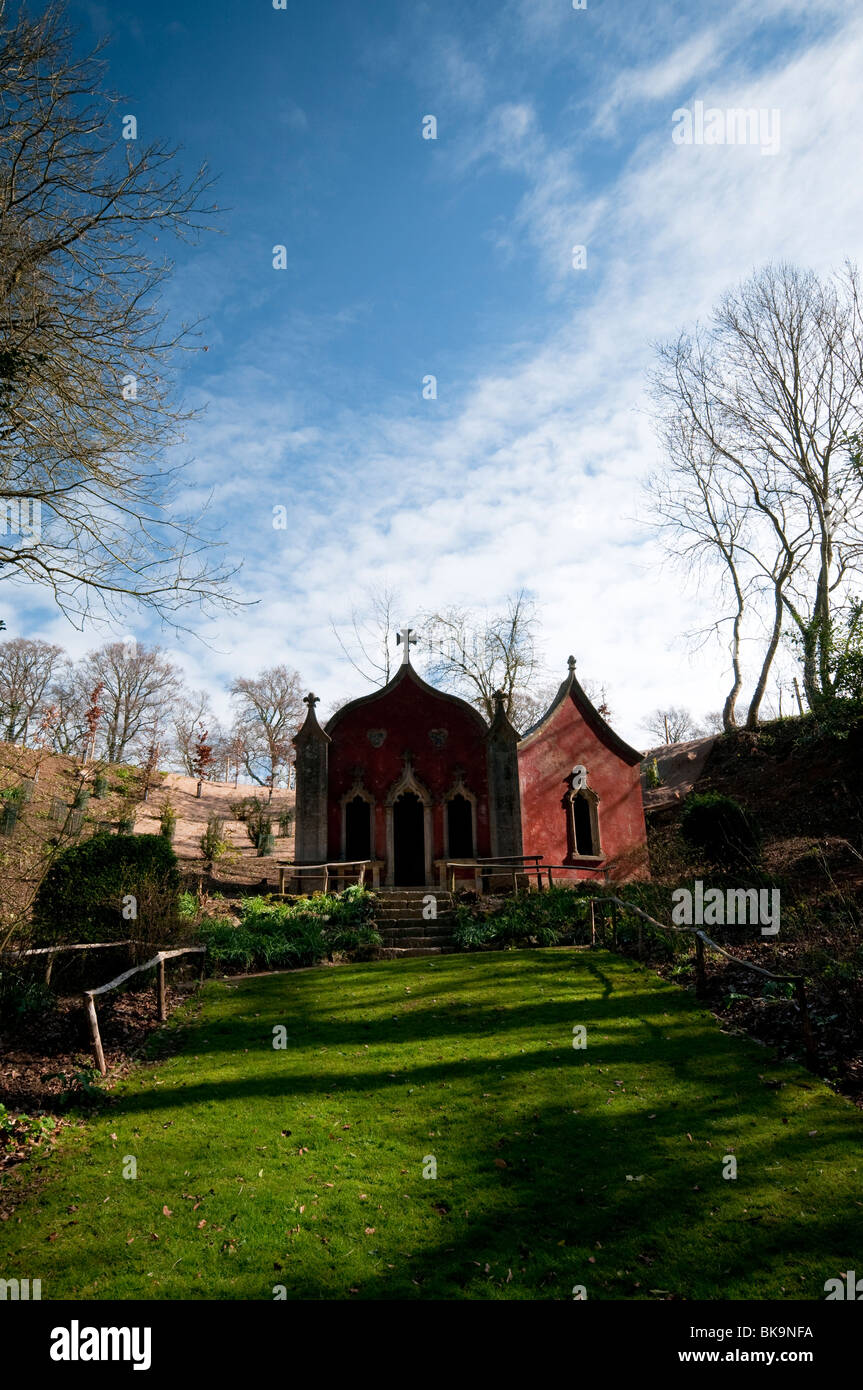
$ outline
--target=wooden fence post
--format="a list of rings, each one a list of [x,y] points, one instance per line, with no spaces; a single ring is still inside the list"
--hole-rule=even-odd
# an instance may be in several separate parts
[[[94,1051],[96,1062],[100,1072],[104,1076],[107,1072],[94,1001],[91,995],[85,994],[84,998],[88,1016],[91,1040]]]
[[[705,992],[706,986],[706,978],[704,948],[704,943],[700,934],[696,934],[695,939],[695,977],[696,995],[701,996]]]
[[[166,1007],[165,986],[165,960],[160,956],[157,969],[158,1016],[160,1021],[165,1021],[167,1017]]]

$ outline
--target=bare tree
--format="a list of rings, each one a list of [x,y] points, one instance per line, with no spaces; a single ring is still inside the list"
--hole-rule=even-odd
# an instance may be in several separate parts
[[[61,648],[39,640],[18,637],[0,643],[0,735],[6,742],[26,744],[31,724],[37,723],[45,705],[46,693],[63,654]]]
[[[141,644],[110,642],[87,655],[80,665],[80,678],[87,686],[101,681],[103,756],[107,762],[116,763],[135,753],[144,756],[151,745],[163,743],[159,731],[166,726],[181,687],[179,672],[158,647],[147,648]]]
[[[393,651],[392,638],[397,626],[400,600],[397,593],[385,583],[380,588],[371,588],[364,591],[362,605],[352,607],[350,621],[340,628],[333,620],[331,626],[342,652],[354,670],[372,685],[385,685],[391,678],[393,667]]]
[[[644,728],[662,744],[669,745],[702,737],[704,731],[688,709],[674,706],[655,710],[643,720]]]
[[[232,684],[231,692],[237,706],[237,725],[244,735],[243,765],[249,776],[260,785],[268,787],[270,798],[275,787],[290,765],[293,737],[302,722],[304,713],[301,677],[298,672],[280,664],[262,671],[254,678],[239,678]]]
[[[240,769],[245,767],[247,763],[252,757],[252,742],[248,728],[239,722],[235,722],[229,729],[218,734],[214,742],[214,762],[223,769],[226,783],[233,776],[234,785],[238,786]]]
[[[491,721],[494,717],[496,691],[503,691],[505,712],[511,718],[518,713],[518,702],[528,696],[532,680],[539,670],[537,646],[538,619],[534,602],[522,591],[508,597],[500,612],[480,612],[456,606],[422,615],[423,638],[428,648],[426,668],[430,681],[466,698]]]
[[[746,722],[755,725],[785,621],[789,620],[802,654],[804,688],[811,706],[832,698],[835,692],[834,652],[837,616],[848,613],[861,577],[863,474],[858,443],[863,425],[863,311],[857,274],[852,266],[828,282],[785,264],[765,267],[719,304],[708,326],[661,348],[654,386],[659,428],[672,462],[660,516],[681,534],[689,533],[694,550],[703,555],[710,551],[724,564],[735,594],[735,622],[740,623],[747,604],[762,624],[762,658]],[[690,506],[668,506],[668,488],[681,482]]]
[[[214,747],[217,745],[220,735],[209,697],[205,690],[184,690],[182,698],[175,704],[172,721],[172,750],[184,772],[190,776],[194,775],[193,760],[195,740],[199,729],[202,725],[212,734]]]
[[[199,234],[213,210],[205,204],[210,181],[204,167],[186,182],[176,168],[176,150],[161,142],[139,144],[135,121],[104,86],[103,46],[80,58],[61,3],[51,0],[39,16],[0,0],[0,498],[21,542],[10,541],[8,521],[0,534],[0,580],[49,588],[62,610],[80,621],[90,610],[121,612],[130,599],[174,615],[189,605],[229,603],[230,569],[212,563],[211,545],[200,537],[200,520],[177,509],[178,470],[166,456],[180,442],[189,413],[177,403],[173,361],[178,350],[193,348],[191,329],[169,327],[159,308],[159,292],[172,272],[171,262],[145,249],[166,233],[185,238]]]

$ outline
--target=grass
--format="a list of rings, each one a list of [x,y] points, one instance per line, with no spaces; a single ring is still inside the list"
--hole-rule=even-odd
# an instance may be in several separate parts
[[[691,996],[633,963],[605,953],[547,950],[413,959],[207,985],[165,1028],[156,1045],[164,1052],[119,1082],[106,1109],[63,1136],[43,1175],[0,1228],[0,1274],[42,1279],[43,1298],[271,1299],[280,1284],[288,1298],[389,1298],[570,1299],[579,1284],[590,1298],[824,1299],[824,1281],[859,1263],[862,1232],[860,1114],[816,1079],[743,1039],[727,1036]],[[572,1047],[575,1025],[587,1028],[587,1048]],[[737,1180],[722,1178],[732,1153],[739,1163]],[[137,1179],[123,1179],[127,1155],[137,1160]],[[273,1028],[286,1029],[286,1047],[273,1049]],[[438,1177],[422,1176],[433,1156]]]

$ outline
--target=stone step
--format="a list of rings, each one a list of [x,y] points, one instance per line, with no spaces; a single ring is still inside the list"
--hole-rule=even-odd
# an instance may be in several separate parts
[[[444,937],[448,942],[453,930],[446,926],[440,926],[433,922],[423,923],[405,922],[396,927],[377,927],[385,941],[398,941],[403,937]]]
[[[405,948],[382,947],[380,951],[380,957],[384,959],[397,959],[428,956],[450,953],[451,948],[422,946]]]
[[[402,921],[447,922],[454,920],[454,913],[438,913],[436,917],[424,915],[422,911],[402,908],[391,912],[375,912],[374,918],[377,922],[389,924]]]
[[[384,948],[391,949],[435,948],[439,950],[452,944],[450,939],[438,937],[412,936],[406,936],[394,941],[384,941]]]

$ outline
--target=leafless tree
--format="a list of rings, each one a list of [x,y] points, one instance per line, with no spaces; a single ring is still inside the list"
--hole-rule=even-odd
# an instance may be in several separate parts
[[[233,778],[234,786],[238,785],[240,771],[252,757],[252,743],[248,728],[236,720],[229,729],[218,732],[214,742],[214,763],[224,771],[225,782]]]
[[[0,735],[6,742],[27,744],[29,727],[37,722],[45,707],[46,693],[63,655],[61,648],[40,640],[19,637],[0,642]]]
[[[163,743],[162,729],[166,728],[181,687],[179,672],[159,648],[125,642],[109,642],[86,656],[79,666],[79,678],[86,687],[102,681],[101,703],[103,714],[101,725],[102,755],[107,762],[116,763],[136,754],[145,758],[150,747]]]
[[[400,596],[386,583],[380,587],[367,589],[363,594],[361,604],[352,607],[349,621],[340,627],[335,621],[330,624],[343,654],[355,671],[372,685],[381,686],[387,684],[393,672],[394,637],[399,619]]]
[[[214,748],[218,745],[220,733],[208,693],[202,690],[185,690],[181,699],[176,702],[173,713],[171,746],[174,757],[187,775],[194,776],[193,761],[195,740],[200,727],[208,729]]]
[[[62,609],[80,622],[88,612],[122,612],[131,600],[175,616],[189,605],[230,603],[230,568],[215,563],[198,518],[178,508],[179,468],[172,459],[190,414],[178,403],[174,370],[176,353],[196,346],[191,327],[170,325],[160,309],[160,293],[173,267],[154,246],[162,233],[190,239],[202,231],[213,210],[206,205],[210,181],[204,167],[185,182],[177,168],[177,151],[163,142],[139,143],[133,117],[106,88],[102,45],[82,58],[57,0],[36,16],[6,0],[0,0],[0,501],[19,516],[20,541],[11,541],[7,524],[0,532],[0,578],[12,584],[46,586]]]
[[[537,642],[539,623],[534,602],[523,590],[508,597],[502,610],[497,612],[477,611],[455,606],[422,615],[421,626],[426,654],[426,670],[431,681],[467,699],[491,721],[495,710],[494,693],[499,690],[504,694],[504,710],[510,718],[518,714],[518,702],[528,697],[532,681],[540,669]]]
[[[672,706],[664,709],[656,709],[643,720],[644,728],[662,744],[669,745],[702,737],[704,731],[688,709]]]
[[[830,281],[784,264],[764,268],[720,302],[708,326],[660,348],[654,384],[657,420],[672,467],[657,487],[659,519],[670,547],[682,538],[690,559],[718,558],[733,592],[732,689],[726,702],[725,726],[729,728],[742,679],[739,663],[741,626],[748,611],[760,625],[761,662],[746,722],[754,726],[786,621],[800,644],[805,692],[811,706],[834,696],[834,644],[837,616],[847,611],[859,589],[863,559],[861,437],[863,422],[863,310],[857,273],[851,265]]]
[[[246,737],[242,763],[248,775],[260,785],[268,787],[271,799],[274,788],[285,775],[289,767],[293,750],[292,739],[304,717],[302,681],[298,672],[281,664],[261,671],[255,678],[238,678],[230,688],[237,710],[237,725]]]
[[[86,709],[87,705],[87,693],[84,688],[75,662],[66,657],[58,665],[47,692],[47,698],[53,707],[55,715],[52,730],[52,746],[56,752],[77,757],[82,755],[87,741]]]

